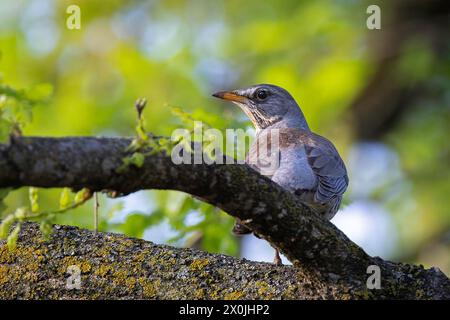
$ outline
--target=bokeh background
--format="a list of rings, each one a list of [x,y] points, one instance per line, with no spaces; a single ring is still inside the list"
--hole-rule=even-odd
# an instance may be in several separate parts
[[[332,0],[306,1],[291,0],[275,1],[203,1],[1,0],[0,5],[0,118],[0,132],[5,138],[13,123],[21,123],[25,135],[67,136],[91,135],[116,136],[133,136],[136,118],[133,102],[140,97],[146,97],[149,102],[144,114],[148,131],[169,136],[174,129],[188,125],[171,112],[171,107],[179,107],[216,128],[250,128],[250,123],[236,107],[213,99],[210,94],[218,90],[239,88],[257,83],[273,83],[286,88],[297,99],[312,129],[333,141],[345,160],[349,171],[350,183],[343,206],[333,222],[370,254],[393,260],[437,266],[450,276],[450,125],[450,70],[449,1],[376,1]],[[263,261],[271,261],[274,253],[266,243],[252,236],[236,239],[230,232],[233,220],[224,213],[185,194],[169,191],[141,191],[118,200],[100,196],[100,230],[118,232],[160,243],[192,247]],[[56,218],[54,222],[93,228],[92,201],[82,207]],[[28,191],[24,188],[10,193],[6,199],[6,213],[28,203]],[[72,3],[81,7],[81,30],[68,30],[66,9]],[[381,7],[381,30],[368,30],[366,9],[372,3]],[[61,190],[40,190],[41,208],[57,208]]]

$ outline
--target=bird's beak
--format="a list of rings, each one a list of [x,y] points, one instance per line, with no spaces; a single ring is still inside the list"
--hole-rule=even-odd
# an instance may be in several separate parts
[[[248,102],[248,98],[239,94],[234,91],[222,91],[220,92],[214,93],[212,96],[233,102],[244,103]]]

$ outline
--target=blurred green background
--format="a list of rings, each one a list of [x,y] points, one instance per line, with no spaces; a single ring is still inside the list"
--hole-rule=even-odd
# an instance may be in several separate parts
[[[5,137],[13,121],[23,123],[24,135],[67,136],[91,135],[114,136],[133,136],[136,119],[133,103],[138,97],[146,97],[149,102],[144,114],[148,131],[169,136],[173,130],[186,125],[170,112],[175,105],[216,128],[250,128],[250,123],[236,107],[213,99],[210,93],[225,89],[233,89],[259,83],[272,83],[284,87],[297,99],[312,129],[333,141],[344,158],[349,171],[350,183],[342,209],[333,222],[369,253],[389,259],[437,266],[450,276],[450,172],[449,168],[450,70],[449,9],[445,1],[297,1],[201,1],[1,0],[0,5],[0,58],[2,118],[0,122],[0,133]],[[272,253],[265,244],[251,237],[236,239],[230,232],[233,220],[225,214],[182,193],[167,191],[143,191],[121,199],[100,198],[101,230],[119,232],[161,243],[188,246],[260,260],[271,260]],[[54,222],[93,228],[91,201],[82,207],[57,218]],[[374,3],[381,7],[381,30],[369,30],[366,25],[367,6]],[[81,7],[81,30],[69,30],[66,26],[67,8],[72,3]],[[7,211],[28,204],[28,191],[23,189],[10,193],[6,199]],[[57,207],[60,190],[40,190],[40,203],[43,208]],[[34,99],[37,103],[29,103],[8,92],[9,86]]]

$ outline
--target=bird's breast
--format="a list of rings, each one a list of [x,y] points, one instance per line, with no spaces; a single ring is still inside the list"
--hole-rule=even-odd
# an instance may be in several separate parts
[[[317,179],[313,171],[309,165],[304,145],[300,140],[295,143],[284,144],[282,139],[273,135],[268,135],[263,133],[258,135],[251,147],[246,161],[254,168],[262,174],[270,177],[273,181],[277,183],[287,190],[294,191],[298,189],[315,190],[317,187]]]
[[[303,145],[298,145],[286,148],[280,150],[281,155],[280,165],[276,172],[272,177],[272,180],[276,182],[286,189],[287,189],[293,192],[299,189],[315,191],[317,187],[317,178],[308,162],[305,149]]]

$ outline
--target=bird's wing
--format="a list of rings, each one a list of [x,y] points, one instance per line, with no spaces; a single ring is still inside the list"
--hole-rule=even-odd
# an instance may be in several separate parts
[[[348,178],[345,166],[338,152],[332,143],[324,137],[305,130],[291,128],[279,129],[280,148],[287,148],[293,146],[302,145],[305,149],[307,160],[310,166],[317,178],[318,184],[313,196],[316,203],[328,203],[339,198],[338,205],[340,202],[340,198],[348,187]],[[249,154],[247,159],[247,163],[252,164],[257,163],[257,166],[253,165],[256,170],[261,171],[260,164],[268,161],[260,151],[255,142],[250,149]],[[262,133],[257,137],[257,141],[261,141],[263,146],[269,150],[273,150],[272,141],[270,137],[271,133],[268,131],[267,136]]]
[[[346,169],[344,163],[335,147],[330,141],[323,137],[313,133],[308,133],[307,137],[304,142],[304,144],[308,162],[314,172],[318,178],[318,186],[314,197],[316,202],[323,203],[328,202],[334,198],[342,196],[346,190],[349,182]]]

